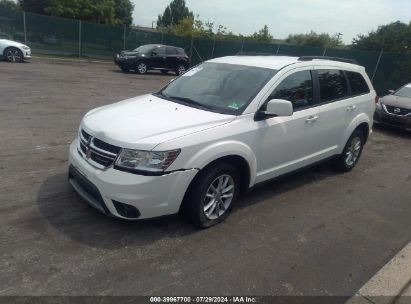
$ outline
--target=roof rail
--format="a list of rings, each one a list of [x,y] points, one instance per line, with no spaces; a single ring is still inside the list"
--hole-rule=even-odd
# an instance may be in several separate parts
[[[266,53],[250,52],[239,52],[235,55],[240,56],[274,56],[277,54],[270,53]]]
[[[297,60],[302,61],[311,61],[317,59],[328,60],[342,62],[354,64],[358,64],[358,62],[356,60],[344,58],[335,57],[321,56],[302,56]]]

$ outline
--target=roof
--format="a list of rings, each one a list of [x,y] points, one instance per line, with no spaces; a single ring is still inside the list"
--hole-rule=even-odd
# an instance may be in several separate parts
[[[279,70],[289,65],[294,64],[299,64],[305,66],[310,66],[314,65],[318,66],[325,65],[329,65],[342,68],[347,68],[353,70],[363,69],[363,67],[355,64],[331,60],[332,59],[319,59],[315,58],[309,61],[305,60],[300,60],[300,57],[280,56],[273,55],[271,56],[230,56],[212,59],[207,62],[232,64],[250,66]]]
[[[264,68],[268,68],[278,70],[288,65],[299,62],[298,57],[280,56],[229,56],[227,57],[222,57],[209,60],[209,62],[219,63],[223,63],[241,65],[251,66]]]

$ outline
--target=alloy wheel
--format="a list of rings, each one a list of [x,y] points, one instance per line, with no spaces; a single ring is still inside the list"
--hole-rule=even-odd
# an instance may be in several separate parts
[[[141,74],[145,74],[147,71],[147,65],[144,63],[139,63],[137,68],[139,73]]]
[[[186,68],[183,66],[179,66],[178,69],[178,75],[181,75],[185,73],[186,72]]]
[[[15,49],[8,49],[6,53],[6,58],[11,62],[20,62],[22,59],[21,52],[19,50]]]
[[[361,151],[362,143],[360,138],[358,137],[354,137],[351,141],[350,145],[347,148],[347,150],[345,156],[345,162],[348,167],[350,167],[354,165],[358,159]]]
[[[203,208],[205,216],[210,220],[214,220],[220,217],[227,211],[230,206],[234,196],[235,190],[235,186],[234,179],[230,175],[224,174],[214,179],[214,180],[210,185],[207,190],[204,200]]]

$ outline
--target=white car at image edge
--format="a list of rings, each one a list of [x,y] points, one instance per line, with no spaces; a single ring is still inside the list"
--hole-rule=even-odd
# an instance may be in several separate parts
[[[5,59],[11,62],[21,62],[25,60],[27,60],[31,58],[31,50],[28,46],[18,42],[6,39],[0,39],[0,57]]]
[[[145,95],[95,109],[87,113],[81,123],[77,137],[70,146],[69,181],[76,191],[92,206],[107,215],[131,220],[151,218],[181,212],[195,225],[202,228],[213,226],[226,218],[240,194],[263,182],[330,158],[341,171],[349,171],[357,164],[372,128],[376,94],[364,68],[356,64],[322,58],[270,56],[233,56],[210,60],[190,70],[156,93]]]

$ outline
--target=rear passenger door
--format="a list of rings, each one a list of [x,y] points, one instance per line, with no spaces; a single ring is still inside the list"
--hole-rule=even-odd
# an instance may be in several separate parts
[[[340,150],[341,141],[346,129],[349,116],[355,115],[356,109],[352,98],[350,98],[349,86],[345,74],[342,70],[331,68],[316,67],[314,71],[314,80],[316,89],[318,93],[318,107],[319,115],[317,133],[315,144],[317,154],[324,158],[338,154]]]
[[[177,68],[178,55],[177,52],[176,48],[172,47],[166,47],[167,61],[166,67],[169,69],[174,70]]]
[[[158,47],[153,50],[151,61],[151,68],[157,69],[161,69],[166,68],[167,63],[166,48],[164,47]]]

